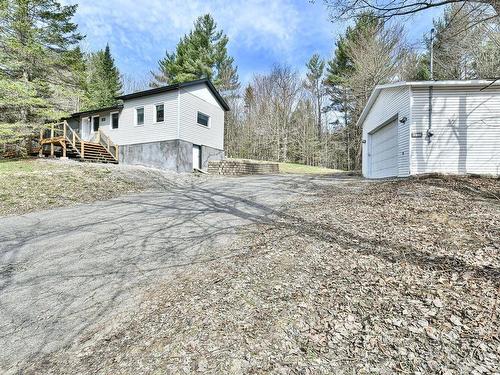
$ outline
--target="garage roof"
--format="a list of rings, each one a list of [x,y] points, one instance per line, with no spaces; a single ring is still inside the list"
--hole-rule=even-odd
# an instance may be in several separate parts
[[[383,89],[407,86],[420,87],[428,87],[432,86],[447,87],[477,87],[500,86],[500,80],[443,80],[441,81],[403,81],[381,85],[377,85],[371,94],[366,105],[361,114],[357,122],[357,125],[361,124],[365,119],[368,113]]]

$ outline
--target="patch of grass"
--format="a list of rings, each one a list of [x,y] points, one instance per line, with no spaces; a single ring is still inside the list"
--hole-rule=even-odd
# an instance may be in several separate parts
[[[0,173],[26,172],[31,172],[35,169],[36,165],[35,161],[33,160],[19,160],[13,161],[9,160],[7,161],[0,161]]]
[[[343,171],[322,167],[312,166],[300,164],[290,163],[279,163],[279,168],[281,173],[300,174],[330,174],[342,172]]]
[[[120,171],[109,166],[73,162],[69,163],[46,160],[28,159],[29,160],[7,161],[0,162],[0,216],[14,214],[20,214],[49,208],[112,198],[128,192],[138,191],[144,188],[131,178],[124,178]]]

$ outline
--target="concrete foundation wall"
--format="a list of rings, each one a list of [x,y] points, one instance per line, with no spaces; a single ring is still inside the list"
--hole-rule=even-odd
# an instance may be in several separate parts
[[[119,163],[129,165],[139,165],[161,169],[175,171],[180,173],[193,171],[193,144],[189,142],[177,139],[177,140],[162,141],[119,146]],[[208,170],[209,161],[219,161],[224,159],[224,151],[201,145],[202,170]]]
[[[179,172],[191,172],[193,164],[192,155],[192,144],[181,140],[172,140],[168,141],[163,141],[137,144],[123,145],[119,147],[119,163],[129,165],[138,165]]]

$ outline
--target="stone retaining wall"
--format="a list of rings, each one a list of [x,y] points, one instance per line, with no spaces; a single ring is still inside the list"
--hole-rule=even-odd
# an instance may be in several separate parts
[[[279,167],[278,163],[258,163],[249,161],[235,160],[222,160],[220,161],[210,161],[208,167],[208,171],[210,174],[229,175],[238,175],[261,174],[275,174],[279,173]]]

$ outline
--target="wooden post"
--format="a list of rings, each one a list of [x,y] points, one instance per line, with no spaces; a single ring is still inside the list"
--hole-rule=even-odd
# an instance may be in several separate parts
[[[45,129],[41,128],[40,131],[39,149],[39,157],[42,157],[43,155],[43,147],[42,143],[44,130]]]
[[[76,138],[74,130],[72,133],[72,141],[74,148],[76,145]]]
[[[115,156],[117,162],[118,160],[118,145],[115,144]]]
[[[63,125],[63,137],[64,137],[62,142],[63,152],[63,157],[66,158],[66,143],[67,133],[66,122],[64,122]]]
[[[109,138],[106,138],[107,148],[108,152],[110,152],[110,149]]]
[[[83,160],[84,156],[84,142],[85,141],[81,140],[81,157]]]
[[[51,135],[50,152],[50,156],[53,157],[54,157],[54,145],[53,141],[54,135],[54,124],[52,124],[51,127],[51,132],[50,137]]]

